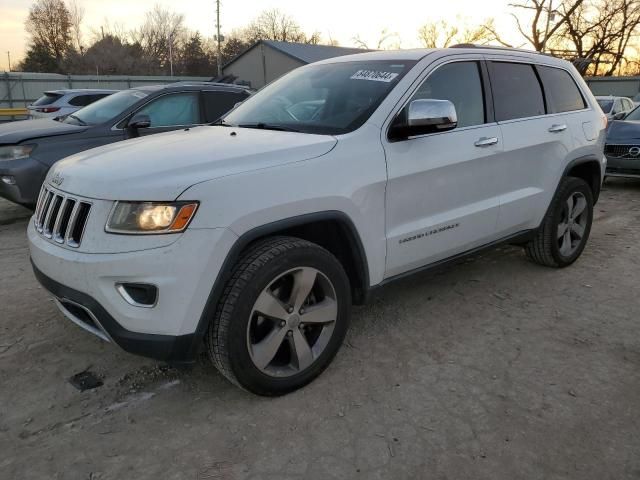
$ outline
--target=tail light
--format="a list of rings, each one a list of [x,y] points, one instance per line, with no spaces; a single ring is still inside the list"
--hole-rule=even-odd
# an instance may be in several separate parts
[[[60,107],[47,107],[43,108],[37,109],[35,110],[42,113],[52,113],[56,112],[60,110]]]

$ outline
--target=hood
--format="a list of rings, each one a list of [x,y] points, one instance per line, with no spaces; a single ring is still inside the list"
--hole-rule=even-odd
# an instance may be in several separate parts
[[[32,139],[84,132],[89,127],[83,126],[78,126],[67,124],[50,119],[39,119],[37,120],[29,120],[9,122],[0,125],[0,144],[17,144]]]
[[[631,143],[640,142],[640,121],[634,121],[614,121],[610,123],[607,133],[607,142],[624,143]]]
[[[155,135],[116,143],[79,153],[57,163],[50,170],[48,178],[57,175],[56,184],[61,181],[58,188],[70,193],[91,198],[114,200],[151,200],[162,201],[175,200],[187,187],[212,179],[314,158],[329,152],[338,141],[332,136],[217,126],[207,126]]]

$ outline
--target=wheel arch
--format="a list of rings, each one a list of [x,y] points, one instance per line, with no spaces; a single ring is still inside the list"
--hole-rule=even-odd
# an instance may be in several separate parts
[[[234,266],[248,246],[264,238],[283,235],[301,238],[317,244],[328,250],[335,255],[344,267],[351,284],[353,303],[359,305],[365,303],[369,290],[369,269],[365,250],[359,234],[351,218],[341,211],[321,211],[283,219],[253,228],[240,236],[231,248],[226,257],[210,292],[197,326],[192,347],[192,353],[194,358],[201,344],[211,319],[214,315],[220,298],[233,270]]]
[[[589,186],[593,192],[594,205],[597,203],[601,189],[603,175],[601,163],[595,156],[586,156],[574,160],[567,165],[563,173],[563,177],[574,177],[583,179]]]

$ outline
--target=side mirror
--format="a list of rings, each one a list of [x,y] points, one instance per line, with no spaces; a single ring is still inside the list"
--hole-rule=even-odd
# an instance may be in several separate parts
[[[447,131],[456,128],[457,124],[457,115],[454,104],[448,100],[428,99],[419,99],[411,102],[396,119],[392,125],[390,132],[392,139],[398,140],[407,138],[413,136],[430,133]]]
[[[151,125],[151,121],[149,116],[145,114],[135,114],[127,124],[127,130],[129,137],[135,138],[139,136],[138,130],[144,128],[149,128]]]
[[[618,112],[613,116],[613,120],[621,120],[625,118],[626,114],[626,112]]]

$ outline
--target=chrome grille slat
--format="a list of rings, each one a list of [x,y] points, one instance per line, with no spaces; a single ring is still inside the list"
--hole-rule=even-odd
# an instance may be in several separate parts
[[[42,206],[43,200],[45,196],[48,191],[46,188],[42,188],[39,195],[34,216],[34,221],[37,229],[38,225],[38,222],[39,216]]]
[[[70,214],[70,206],[72,207],[76,203],[73,199],[65,198],[62,203],[54,226],[53,233],[53,239],[58,243],[64,243],[64,239],[66,232],[68,228],[68,222]]]
[[[40,217],[39,222],[39,226],[38,230],[41,234],[43,232],[44,226],[48,220],[50,212],[51,203],[54,197],[54,192],[49,191],[46,195]]]
[[[57,221],[61,205],[64,200],[64,197],[60,195],[55,195],[52,200],[50,204],[49,210],[43,228],[43,232],[44,236],[48,238],[52,238],[53,234],[54,226]]]
[[[76,202],[72,211],[71,214],[69,222],[65,236],[64,243],[69,244],[70,240],[70,236],[75,224],[79,209],[80,205],[80,202]]]
[[[78,248],[82,240],[91,209],[92,204],[61,192],[55,191],[49,187],[43,186],[36,207],[34,222],[36,231],[44,237],[52,240],[59,244],[64,244],[73,248]]]

